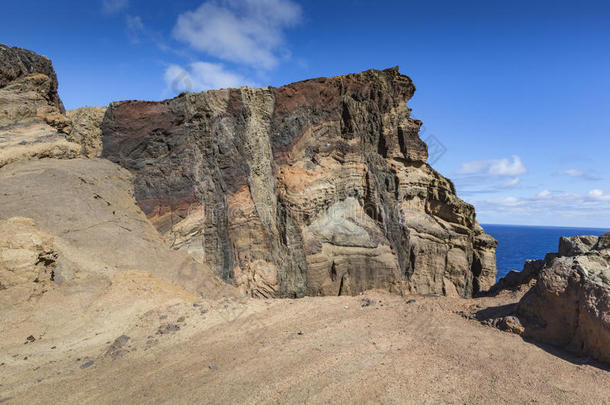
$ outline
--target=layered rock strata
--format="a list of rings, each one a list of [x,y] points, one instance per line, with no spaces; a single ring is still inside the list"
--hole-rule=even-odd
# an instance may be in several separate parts
[[[186,94],[161,102],[124,101],[110,104],[102,122],[103,156],[128,169],[133,175],[137,202],[171,247],[184,250],[211,267],[223,279],[239,286],[246,294],[264,297],[356,294],[366,289],[380,288],[395,292],[411,292],[469,296],[490,287],[495,280],[495,241],[477,224],[474,208],[457,197],[454,185],[427,164],[428,151],[418,134],[421,122],[411,118],[407,102],[416,90],[411,80],[394,69],[303,81],[282,87],[228,89]]]

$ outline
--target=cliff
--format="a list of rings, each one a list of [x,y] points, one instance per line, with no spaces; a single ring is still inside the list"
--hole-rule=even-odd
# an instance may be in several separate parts
[[[207,263],[221,277],[252,296],[352,295],[368,289],[380,288],[392,291],[470,296],[490,287],[495,281],[495,241],[477,224],[474,207],[459,199],[452,183],[427,165],[427,147],[417,134],[422,122],[411,118],[407,102],[416,90],[411,80],[396,69],[374,70],[339,77],[313,79],[281,87],[228,89],[186,94],[161,102],[125,101],[110,104],[102,124],[103,156],[129,170],[134,176],[135,197],[143,210],[172,248],[186,250],[198,260]]]

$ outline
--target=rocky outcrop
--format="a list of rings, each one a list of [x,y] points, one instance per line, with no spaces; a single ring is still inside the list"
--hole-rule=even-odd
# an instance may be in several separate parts
[[[533,340],[563,347],[574,352],[588,355],[596,359],[610,363],[610,232],[598,238],[594,236],[580,236],[560,239],[559,252],[548,254],[544,260],[528,262],[521,277],[515,273],[500,281],[494,291],[498,292],[503,289],[515,290],[525,285],[533,285],[508,314],[492,319],[486,319],[485,322],[520,334]]]
[[[67,140],[82,145],[81,154],[90,158],[101,156],[102,146],[101,134],[102,136],[101,126],[106,109],[106,107],[83,107],[74,110],[70,110],[66,112],[67,117],[72,121],[72,128],[70,134],[67,136]]]
[[[56,261],[58,255],[54,247],[53,238],[37,229],[33,220],[29,218],[15,217],[0,222],[0,303],[2,307],[6,307],[34,299],[54,286]]]
[[[58,94],[58,80],[51,61],[46,57],[39,55],[32,51],[16,47],[10,47],[0,43],[0,88],[4,88],[12,82],[18,82],[31,76],[39,74],[45,76],[48,80],[44,91],[41,95],[53,106],[61,113],[65,112],[63,104]]]
[[[411,118],[406,103],[416,90],[411,80],[394,69],[303,81],[279,88],[231,89],[186,94],[161,102],[124,101],[110,104],[103,121],[103,156],[128,169],[133,174],[137,202],[171,247],[186,251],[212,268],[222,278],[254,296],[344,295],[376,287],[396,292],[406,291],[468,296],[490,287],[495,280],[495,241],[477,224],[474,208],[457,197],[453,184],[426,164],[428,151],[418,134],[421,122]]]
[[[57,79],[50,60],[34,53],[20,48],[13,48],[0,44],[0,167],[15,161],[50,157],[55,158],[73,158],[78,156],[81,146],[67,140],[65,135],[71,131],[71,122],[64,114],[64,108],[57,93]]]

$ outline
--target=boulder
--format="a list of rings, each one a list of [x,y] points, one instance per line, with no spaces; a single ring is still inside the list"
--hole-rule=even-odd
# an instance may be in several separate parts
[[[514,308],[513,313],[494,319],[480,319],[489,324],[512,331],[533,340],[562,347],[579,354],[583,354],[610,364],[610,250],[605,242],[610,238],[610,232],[598,238],[594,236],[579,236],[560,239],[558,254],[548,254],[545,260],[528,262],[525,268],[528,272],[521,275],[509,275],[491,290],[513,289],[533,279],[534,283]]]

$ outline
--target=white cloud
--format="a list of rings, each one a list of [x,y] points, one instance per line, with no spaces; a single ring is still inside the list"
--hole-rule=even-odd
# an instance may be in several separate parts
[[[591,200],[596,201],[610,201],[610,191],[606,190],[594,189],[588,193],[588,196]]]
[[[242,63],[256,68],[269,69],[277,65],[284,43],[284,29],[298,23],[301,18],[301,7],[291,0],[211,0],[201,4],[196,10],[183,13],[179,16],[173,31],[174,37],[189,44],[193,49],[207,53],[212,56],[232,62]]]
[[[506,197],[495,199],[489,200],[489,203],[496,204],[500,207],[514,207],[523,205],[526,202],[521,199],[514,197],[510,196],[512,197]]]
[[[465,174],[469,175],[478,174],[484,174],[497,177],[515,177],[527,173],[527,169],[521,160],[519,156],[513,155],[511,160],[507,158],[496,160],[486,160],[472,161],[464,163],[458,171],[459,174]]]
[[[564,175],[577,178],[588,180],[596,181],[601,179],[593,174],[587,171],[578,169],[566,169],[568,170],[563,170],[555,172],[556,175]]]
[[[557,225],[565,225],[570,224],[577,225],[588,224],[588,226],[601,226],[610,216],[610,190],[593,189],[589,193],[581,194],[558,192],[552,192],[548,190],[543,190],[533,197],[517,197],[513,196],[491,199],[484,199],[471,201],[475,206],[478,214],[495,220],[515,222],[516,219],[522,223],[540,223],[541,217],[545,221],[550,221]]]
[[[130,1],[126,0],[103,0],[102,3],[102,8],[104,12],[110,14],[118,12],[128,7]]]
[[[501,188],[511,188],[517,186],[520,182],[520,178],[518,177],[516,177],[502,184]]]
[[[173,92],[178,93],[186,91],[197,92],[212,89],[240,87],[244,85],[253,87],[257,85],[251,82],[242,76],[225,70],[221,64],[217,64],[204,62],[196,62],[189,65],[187,70],[175,64],[170,65],[165,71],[164,78],[168,86]]]

